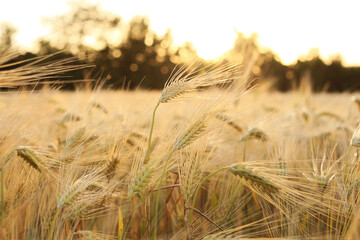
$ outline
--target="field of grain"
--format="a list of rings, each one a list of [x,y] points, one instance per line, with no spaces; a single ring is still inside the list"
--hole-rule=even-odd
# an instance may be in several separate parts
[[[347,94],[312,94],[308,92],[266,93],[255,90],[248,92],[215,90],[194,92],[179,99],[159,102],[161,92],[133,91],[92,91],[62,92],[54,90],[11,92],[0,93],[1,220],[0,239],[231,239],[259,238],[274,239],[356,239],[359,235],[359,168],[358,151],[360,132],[356,131],[360,113],[354,96]],[[155,116],[152,110],[159,104]],[[153,132],[149,134],[153,122]]]
[[[0,72],[0,88],[21,87],[17,90],[0,92],[0,156],[1,166],[0,199],[0,239],[248,239],[357,239],[360,235],[358,230],[360,213],[358,200],[360,191],[359,165],[360,130],[359,126],[360,101],[356,94],[314,94],[307,88],[284,94],[267,92],[261,87],[250,88],[243,80],[237,66],[227,65],[214,65],[211,69],[182,68],[175,70],[162,91],[114,91],[97,89],[66,92],[52,89],[34,90],[24,88],[34,80],[47,79],[64,71],[87,67],[82,65],[66,66],[71,60],[57,61],[41,66],[41,60],[20,65],[14,69],[8,69],[12,64],[4,65],[13,55],[4,55],[0,62],[3,68]]]

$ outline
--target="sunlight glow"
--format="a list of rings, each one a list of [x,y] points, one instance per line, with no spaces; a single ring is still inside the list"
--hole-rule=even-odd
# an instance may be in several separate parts
[[[281,59],[283,63],[287,64],[295,62],[299,55],[306,55],[311,48],[318,48],[322,57],[326,59],[341,53],[346,65],[360,65],[360,31],[356,30],[360,21],[360,15],[358,11],[360,7],[360,2],[355,0],[333,1],[312,1],[308,0],[296,1],[277,0],[273,1],[260,0],[234,1],[193,1],[187,0],[170,2],[163,0],[153,1],[139,0],[133,1],[101,0],[89,2],[98,2],[104,9],[120,15],[124,21],[129,21],[134,15],[145,15],[149,16],[151,27],[159,34],[163,34],[170,28],[176,45],[180,45],[187,41],[193,43],[200,57],[207,59],[212,59],[218,57],[223,53],[232,48],[236,36],[235,30],[248,34],[255,32],[259,35],[259,44],[273,50]],[[0,21],[9,21],[19,28],[18,37],[18,43],[30,48],[32,43],[37,37],[49,34],[49,30],[41,27],[41,18],[48,17],[65,12],[68,8],[65,0],[56,0],[52,1],[40,0],[27,1],[15,0],[6,2],[6,7],[0,9]]]

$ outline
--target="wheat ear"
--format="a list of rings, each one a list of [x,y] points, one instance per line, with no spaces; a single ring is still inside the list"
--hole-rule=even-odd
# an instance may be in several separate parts
[[[242,177],[244,179],[249,180],[254,183],[255,183],[260,186],[271,191],[277,191],[280,189],[277,185],[273,183],[263,176],[258,173],[254,172],[252,169],[248,168],[244,165],[237,163],[239,164],[234,164],[230,166],[230,170],[234,175]]]
[[[194,140],[199,137],[201,133],[205,130],[206,127],[205,122],[205,116],[204,116],[197,121],[188,128],[177,137],[173,146],[173,148],[168,157],[166,161],[164,169],[160,178],[159,184],[158,186],[160,189],[168,164],[169,160],[170,160],[172,155],[175,151],[184,147],[188,145]],[[157,230],[157,223],[158,207],[159,203],[160,191],[158,191],[156,196],[155,211],[155,216],[154,235],[156,238]]]
[[[267,134],[262,130],[258,128],[254,127],[250,128],[249,128],[248,132],[245,135],[240,138],[240,141],[247,141],[254,138],[263,141],[263,142],[268,141],[269,138]]]
[[[166,83],[162,92],[159,98],[159,103],[165,103],[177,98],[187,93],[203,87],[226,83],[230,82],[238,77],[238,65],[224,65],[219,67],[215,66],[207,72],[199,74],[202,70],[198,68],[198,64],[193,64],[186,68],[183,67],[173,74],[170,77]],[[190,69],[193,67],[192,71]]]
[[[180,172],[180,177],[181,183],[180,188],[183,194],[183,196],[186,206],[190,200],[197,185],[200,180],[202,174],[201,167],[203,162],[200,155],[195,155],[186,160],[183,167],[183,171]]]
[[[190,144],[193,140],[197,139],[201,134],[201,133],[205,131],[206,127],[205,116],[204,116],[197,121],[188,128],[187,129],[187,130],[183,132],[176,138],[175,143],[173,147],[174,150],[177,150],[185,147]]]
[[[216,113],[216,118],[217,118],[222,121],[223,121],[233,128],[240,133],[244,132],[243,131],[242,128],[228,117],[226,115],[218,113],[217,115]]]
[[[62,118],[61,123],[64,123],[70,121],[80,121],[81,119],[81,117],[75,114],[71,113],[69,113],[65,114]]]
[[[83,126],[82,128],[77,129],[66,143],[66,149],[71,149],[78,145],[83,141],[85,137],[86,130]]]
[[[103,105],[98,102],[93,102],[92,101],[91,106],[100,110],[101,111],[106,114],[108,113],[108,111]]]
[[[146,188],[150,181],[155,171],[155,166],[151,164],[146,164],[148,165],[144,166],[142,170],[138,173],[136,177],[130,184],[128,191],[128,201],[130,201],[132,197],[136,194],[140,194],[143,193],[145,188]]]
[[[359,146],[360,148],[360,122],[359,124],[355,131],[354,132],[350,142],[350,145],[358,148]]]
[[[25,146],[19,146],[16,150],[18,155],[28,164],[35,169],[40,172],[42,172],[43,166],[42,161],[36,152],[29,147]]]
[[[109,182],[113,177],[116,171],[117,165],[119,162],[119,157],[114,155],[112,155],[110,160],[106,165],[105,174],[108,179]]]
[[[83,185],[83,179],[78,179],[76,182],[63,191],[57,201],[57,208],[62,208],[62,207],[70,205],[74,200],[76,197],[80,192],[80,187],[82,183]]]

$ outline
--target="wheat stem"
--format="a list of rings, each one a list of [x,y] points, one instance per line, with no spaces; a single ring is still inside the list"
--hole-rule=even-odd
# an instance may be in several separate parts
[[[4,203],[4,171],[5,165],[7,161],[11,156],[14,152],[16,150],[12,150],[3,160],[1,170],[1,224],[3,227],[4,221]]]
[[[62,208],[57,208],[55,215],[51,223],[49,231],[48,238],[46,239],[51,240],[52,240],[52,238],[54,226],[60,212],[60,209]]]
[[[230,166],[230,170],[234,175],[239,176],[256,184],[271,191],[278,191],[280,187],[270,181],[266,178],[253,171],[252,169],[248,168],[246,168],[246,166],[239,164],[233,164]]]
[[[170,185],[154,189],[150,190],[149,194],[150,193],[151,193],[162,190],[169,189],[171,188],[172,189],[176,187],[180,187],[180,184],[173,184],[175,185]]]
[[[224,231],[225,230],[220,227],[222,226],[220,226],[213,221],[207,216],[199,210],[195,208],[187,208],[184,210],[188,210],[193,209],[194,213],[195,212],[204,218],[209,222],[216,226],[220,231]]]
[[[160,104],[160,102],[158,102],[153,111],[152,119],[151,124],[148,140],[148,145],[145,157],[144,163],[147,163],[150,159],[150,154],[151,142],[155,119],[156,111]]]
[[[18,154],[27,164],[28,164],[33,168],[42,173],[43,168],[42,166],[42,162],[40,158],[35,151],[33,151],[30,147],[24,146],[20,146],[16,149]]]
[[[348,177],[348,166],[349,158],[352,146],[351,148],[351,145],[348,151],[345,160],[346,158],[344,173],[344,184],[346,184]]]
[[[158,209],[159,203],[160,191],[157,191],[156,198],[155,208],[154,225],[154,239],[156,240],[157,238],[157,227]],[[163,170],[162,175],[161,175],[158,187],[159,189],[161,185],[168,165],[169,160],[171,159],[172,155],[175,151],[175,149],[173,149],[170,153],[166,161],[165,166]]]
[[[228,165],[227,167],[223,167],[219,169],[218,169],[207,176],[203,178],[196,189],[196,190],[193,197],[192,208],[191,206],[188,222],[188,226],[191,226],[193,211],[193,210],[195,207],[195,206],[197,195],[200,189],[204,182],[208,180],[211,177],[221,171],[229,168]]]
[[[6,162],[10,159],[11,155],[15,152],[15,149],[13,149],[4,159],[2,163],[1,170],[1,224],[3,227],[4,223],[4,214],[5,210],[4,197],[4,171]]]
[[[126,207],[126,211],[125,215],[126,213],[124,220],[123,230],[121,236],[121,240],[124,240],[126,233],[127,227],[127,223],[128,223],[127,219],[129,215],[128,213],[129,211],[129,207],[131,200],[131,199],[127,201]],[[118,239],[120,240],[120,238],[118,234]]]

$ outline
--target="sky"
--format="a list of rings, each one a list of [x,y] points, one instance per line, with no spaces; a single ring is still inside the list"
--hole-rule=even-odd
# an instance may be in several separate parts
[[[344,64],[348,66],[360,66],[360,33],[359,29],[360,19],[360,0],[325,1],[321,0],[272,0],[226,0],[220,1],[184,0],[180,1],[176,0],[92,0],[88,2],[97,2],[106,10],[119,14],[123,20],[128,21],[135,15],[148,15],[152,29],[159,34],[163,34],[167,29],[171,29],[175,44],[180,45],[186,41],[191,41],[195,47],[199,56],[206,59],[214,59],[232,48],[236,35],[236,30],[245,34],[258,33],[258,42],[264,49],[269,48],[276,53],[284,64],[294,63],[300,56],[304,56],[313,48],[318,48],[323,59],[327,60],[339,54],[342,55]],[[17,40],[18,44],[26,48],[30,49],[38,37],[49,34],[49,30],[42,25],[41,19],[64,13],[70,9],[66,0],[11,0],[2,5],[0,9],[0,21],[8,21],[18,28]]]

